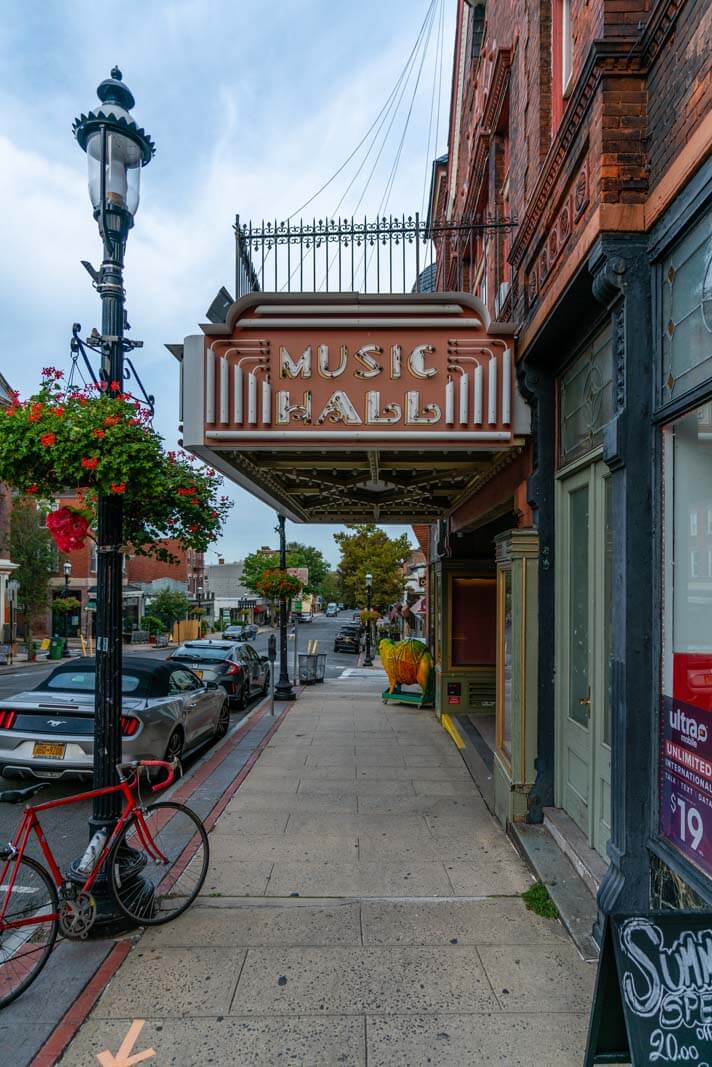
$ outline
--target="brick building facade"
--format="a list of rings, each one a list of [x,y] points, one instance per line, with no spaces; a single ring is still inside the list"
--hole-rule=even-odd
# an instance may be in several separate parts
[[[603,875],[592,869],[601,911],[712,898],[712,875],[699,842],[691,848],[689,827],[673,825],[681,800],[712,837],[707,789],[676,785],[675,752],[689,740],[675,732],[676,712],[712,717],[712,643],[712,567],[698,550],[712,505],[708,426],[712,417],[712,113],[712,7],[701,0],[515,0],[495,3],[459,0],[450,114],[449,153],[434,164],[431,206],[432,222],[468,224],[476,215],[502,222],[463,249],[438,244],[437,288],[479,295],[494,319],[516,324],[518,385],[532,412],[531,442],[430,535],[430,601],[444,610],[431,611],[436,660],[456,666],[457,627],[477,613],[497,628],[497,654],[488,648],[470,674],[452,671],[447,691],[491,748],[492,805],[504,822],[557,822],[574,850],[599,853]]]
[[[165,585],[181,591],[196,604],[203,600],[205,567],[203,554],[191,549],[185,550],[174,540],[165,540],[165,547],[177,560],[173,563],[167,563],[153,557],[137,556],[125,556],[123,575],[124,616],[127,625],[137,628],[144,614],[146,597],[156,592]],[[96,596],[97,564],[96,544],[88,539],[83,548],[65,555],[58,555],[56,575],[50,579],[52,599],[65,596],[65,586],[68,595],[81,601],[81,610],[69,620],[69,635],[92,635]],[[64,619],[52,617],[51,612],[47,620],[47,632],[63,632]],[[67,497],[57,500],[60,505],[71,505],[77,502],[75,498]],[[64,563],[68,561],[72,569],[65,584]]]

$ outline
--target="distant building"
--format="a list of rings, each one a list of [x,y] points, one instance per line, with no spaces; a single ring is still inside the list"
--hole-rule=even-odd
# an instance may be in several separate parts
[[[228,563],[219,563],[215,565],[209,565],[205,568],[206,584],[209,592],[212,609],[215,618],[221,617],[235,621],[259,621],[264,618],[270,608],[264,600],[244,585],[242,580],[244,565],[243,561]]]

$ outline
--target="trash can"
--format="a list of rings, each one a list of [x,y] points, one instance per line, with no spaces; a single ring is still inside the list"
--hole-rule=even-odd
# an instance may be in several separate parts
[[[305,684],[312,684],[324,682],[325,676],[327,653],[299,653],[298,657],[299,665],[299,682]]]
[[[48,653],[48,660],[57,660],[62,659],[64,647],[64,638],[57,637],[53,637],[50,641]]]

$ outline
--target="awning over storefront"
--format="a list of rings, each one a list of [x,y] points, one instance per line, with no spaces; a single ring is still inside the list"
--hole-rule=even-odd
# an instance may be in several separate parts
[[[187,337],[183,346],[169,346],[181,361],[183,446],[296,522],[432,522],[448,514],[492,475],[503,455],[519,452],[529,431],[528,410],[515,389],[512,327],[490,323],[481,302],[464,294],[421,294],[395,295],[251,293],[231,306],[225,323],[203,325],[203,334]]]

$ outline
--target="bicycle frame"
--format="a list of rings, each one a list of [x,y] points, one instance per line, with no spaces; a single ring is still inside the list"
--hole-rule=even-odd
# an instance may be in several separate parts
[[[81,888],[81,892],[89,892],[100,873],[117,837],[133,813],[138,810],[137,833],[143,847],[154,858],[165,859],[155,845],[150,833],[145,826],[141,813],[141,807],[131,791],[132,779],[122,779],[118,784],[93,790],[65,798],[26,807],[21,821],[10,846],[11,854],[0,871],[0,884],[5,890],[5,898],[0,909],[0,930],[36,924],[59,916],[44,914],[41,918],[31,917],[5,923],[5,914],[16,878],[20,863],[31,834],[35,833],[57,888],[61,888],[64,880],[40,824],[37,813],[72,804],[96,797],[119,792],[123,794],[126,804],[113,830]],[[4,882],[11,867],[13,868],[9,883]]]

